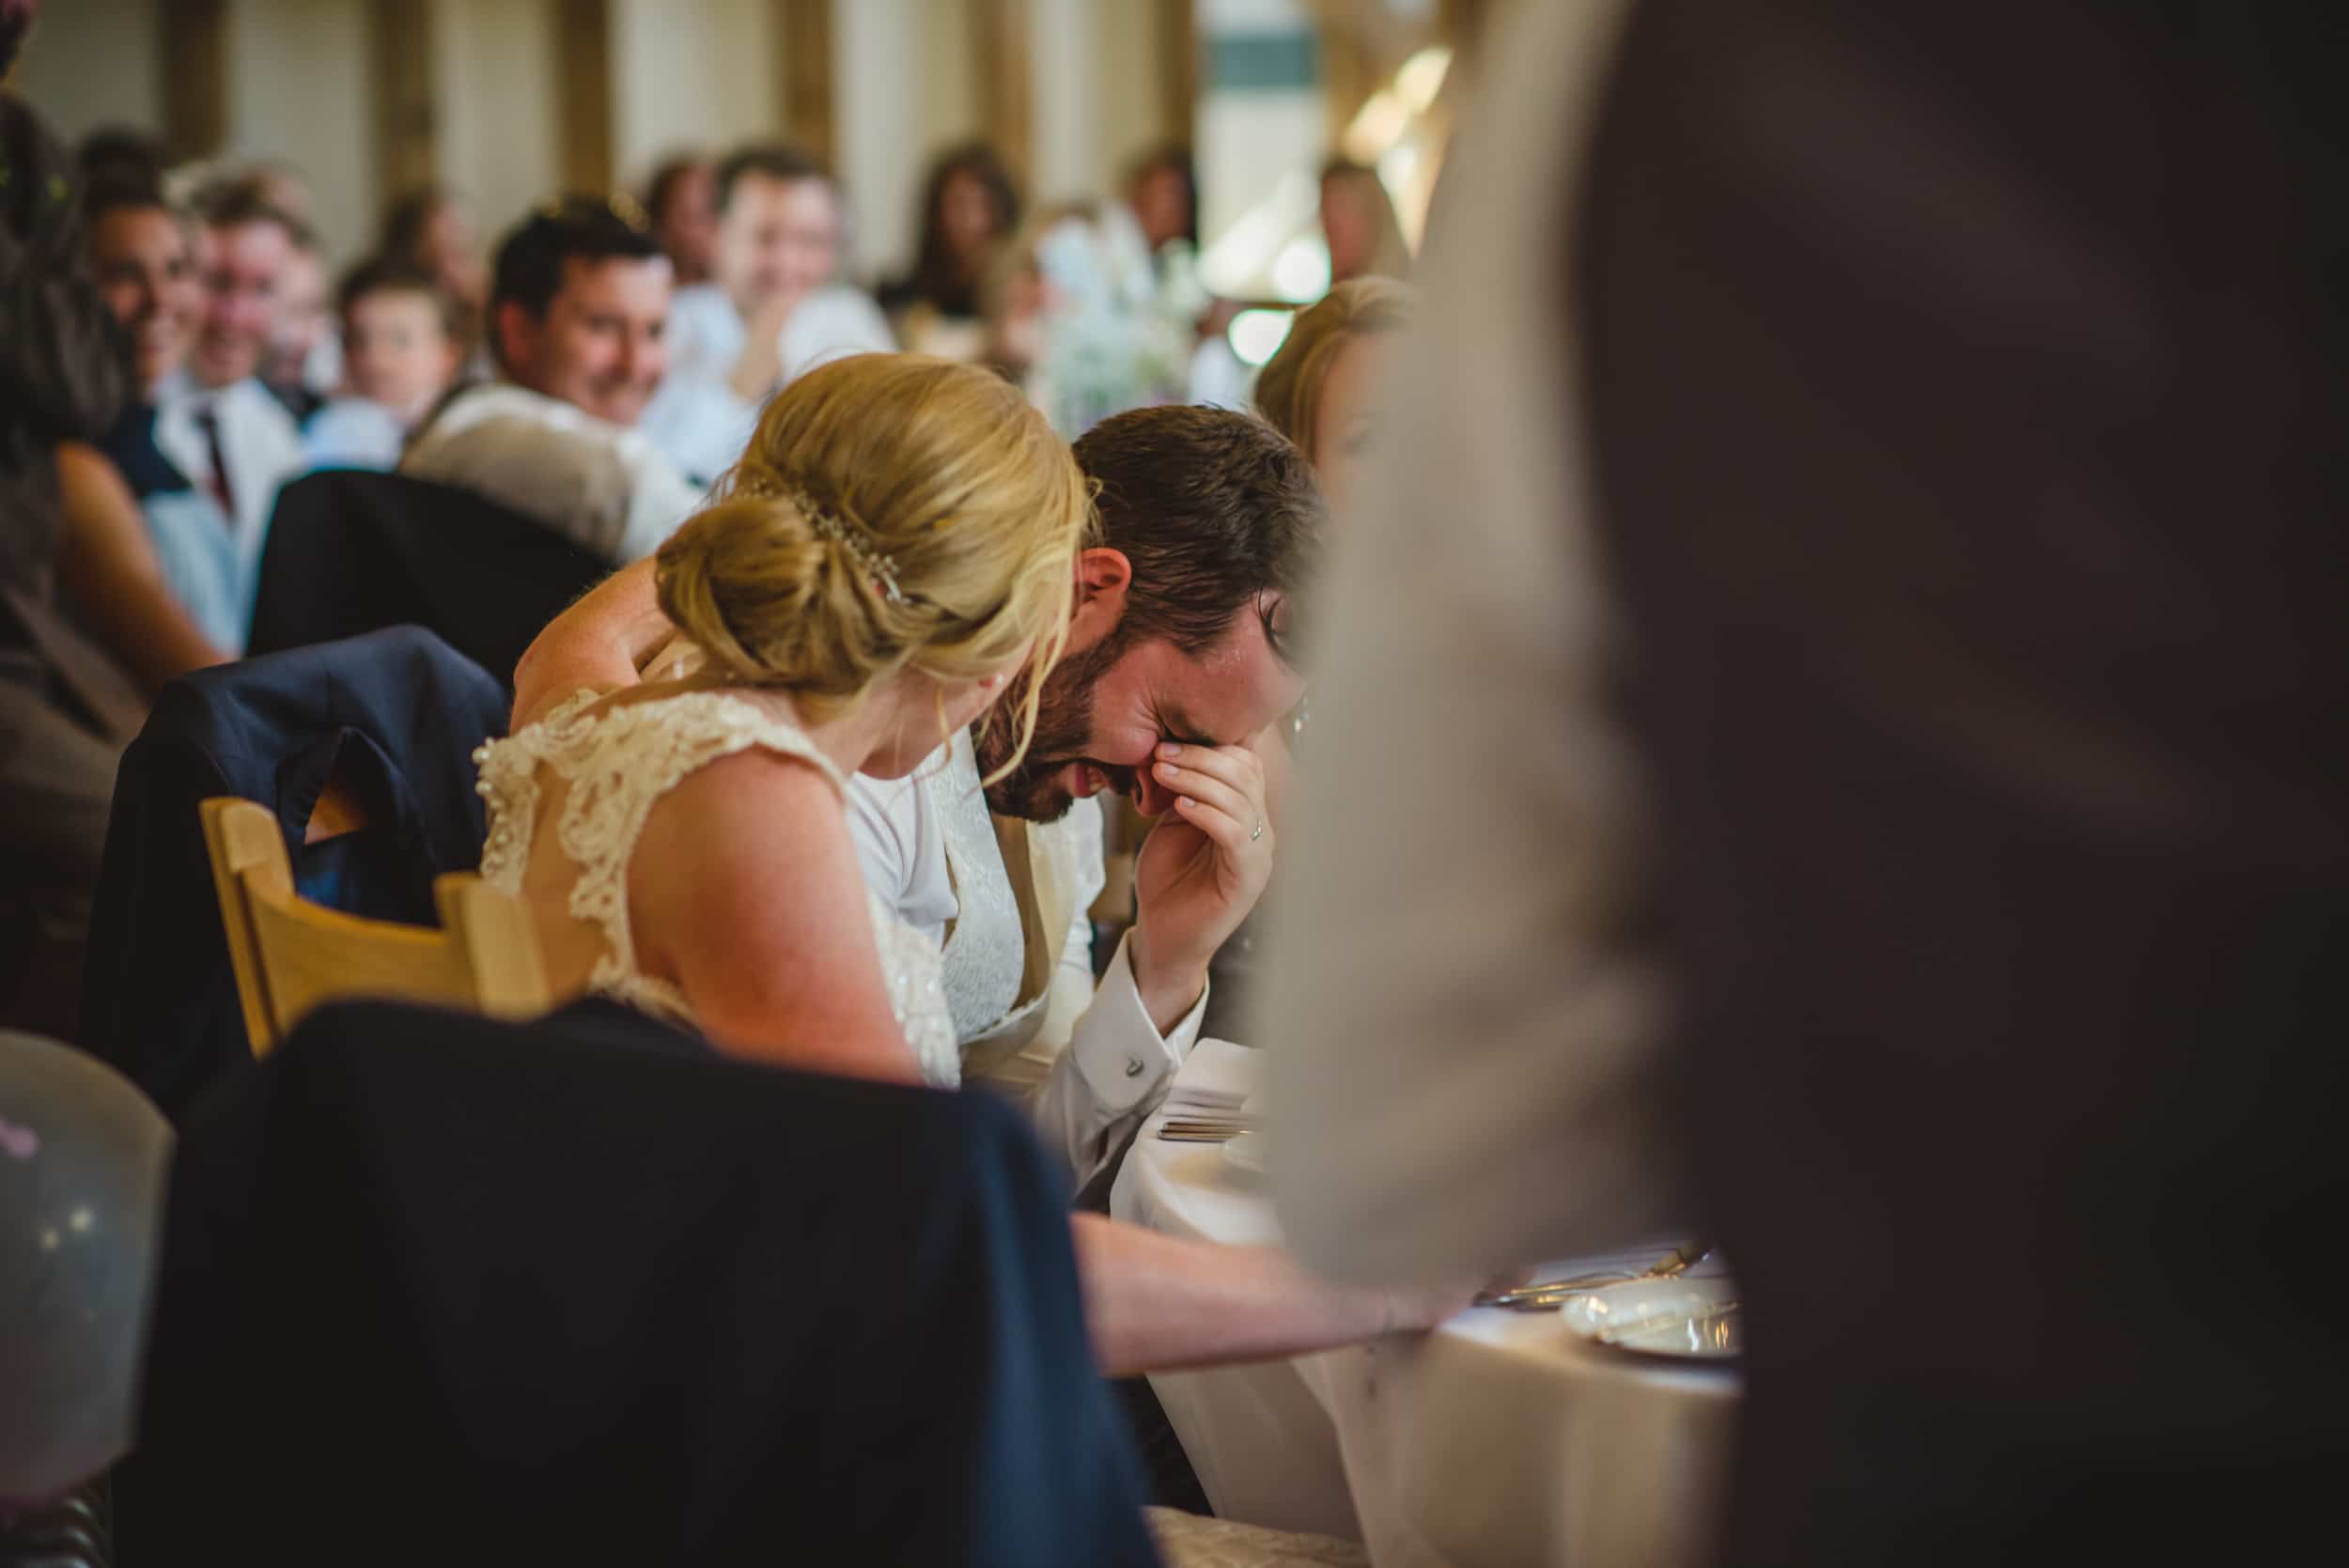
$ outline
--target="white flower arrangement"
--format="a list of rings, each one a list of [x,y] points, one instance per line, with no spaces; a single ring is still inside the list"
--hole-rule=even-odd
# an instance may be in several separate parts
[[[1114,205],[1095,217],[1071,216],[1053,225],[1037,243],[1037,261],[1056,298],[1032,391],[1056,430],[1071,440],[1104,418],[1128,409],[1181,400],[1187,393],[1196,320],[1205,303],[1187,252],[1170,251],[1154,264],[1129,212]]]

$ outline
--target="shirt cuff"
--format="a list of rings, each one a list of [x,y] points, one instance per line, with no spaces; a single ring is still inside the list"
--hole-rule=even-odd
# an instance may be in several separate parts
[[[1145,1100],[1161,1096],[1197,1039],[1210,990],[1204,986],[1199,1000],[1168,1034],[1160,1035],[1144,1009],[1130,968],[1127,933],[1097,987],[1093,1002],[1075,1030],[1070,1048],[1094,1100],[1111,1114],[1127,1111]]]

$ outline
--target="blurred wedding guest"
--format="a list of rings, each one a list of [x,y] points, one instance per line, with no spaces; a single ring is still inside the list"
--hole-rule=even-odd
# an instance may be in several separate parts
[[[1146,249],[1154,256],[1177,241],[1196,248],[1198,237],[1197,198],[1192,157],[1188,147],[1171,142],[1147,151],[1131,165],[1126,180],[1125,200],[1140,227]]]
[[[919,249],[911,272],[880,289],[880,302],[908,350],[969,361],[980,357],[984,334],[982,291],[991,253],[1013,236],[1019,224],[1021,204],[1017,186],[999,154],[985,142],[970,142],[946,149],[933,161],[923,186]]]
[[[1378,430],[1373,396],[1395,337],[1413,319],[1416,297],[1410,287],[1383,277],[1362,277],[1335,286],[1319,303],[1299,313],[1281,347],[1258,376],[1254,395],[1258,412],[1297,444],[1312,463],[1334,515],[1344,512],[1354,495]]]
[[[297,165],[285,161],[264,159],[247,165],[241,179],[250,184],[263,201],[290,217],[306,231],[314,228],[317,206],[308,179]]]
[[[90,132],[76,147],[75,162],[84,182],[93,184],[103,182],[147,184],[161,188],[171,161],[161,140],[150,132],[124,126],[109,126]]]
[[[130,385],[130,347],[91,281],[84,253],[78,185],[70,157],[6,84],[36,8],[27,0],[0,0],[0,1018],[65,1038],[73,1032],[80,967],[118,753],[144,718],[143,697],[117,660],[60,614],[56,597],[71,553],[64,545],[61,448],[91,440],[111,422]]]
[[[262,365],[261,380],[300,426],[317,412],[342,379],[324,265],[314,236],[305,229],[298,238],[280,274],[278,297]]]
[[[1152,147],[1128,166],[1121,201],[1108,205],[1102,224],[1112,246],[1125,246],[1146,262],[1145,272],[1159,312],[1184,324],[1190,334],[1190,362],[1178,395],[1186,401],[1244,411],[1250,408],[1251,367],[1233,351],[1225,335],[1239,304],[1214,297],[1198,275],[1198,188],[1190,148],[1177,141]]]
[[[1333,284],[1370,274],[1402,278],[1409,275],[1412,259],[1389,193],[1375,168],[1340,158],[1327,163],[1320,175],[1319,216],[1329,253]]]
[[[647,185],[645,206],[649,227],[672,264],[677,283],[680,287],[708,282],[713,274],[717,230],[716,170],[711,161],[695,153],[668,159],[655,170]]]
[[[209,389],[224,388],[258,376],[277,319],[292,258],[307,239],[297,220],[268,201],[257,183],[241,179],[209,183],[194,195],[196,261],[208,305],[200,320],[188,367],[194,385]]]
[[[209,617],[196,612],[226,601],[230,590],[211,586],[233,576],[237,563],[213,566],[203,542],[172,523],[158,525],[173,509],[170,495],[139,495],[104,443],[68,442],[55,454],[62,509],[57,562],[58,600],[79,628],[108,652],[144,697],[151,698],[179,675],[233,660],[243,644],[245,626],[231,615]],[[181,590],[190,582],[210,598],[193,598]],[[203,507],[196,510],[217,530],[217,515]]]
[[[647,555],[694,509],[702,497],[637,425],[665,369],[664,335],[671,308],[671,265],[635,218],[600,198],[573,196],[536,210],[507,236],[497,252],[489,324],[500,379],[461,391],[440,409],[408,446],[400,472],[474,489],[620,563]]]
[[[1361,278],[1339,286],[1296,318],[1280,349],[1262,370],[1255,387],[1256,411],[1266,422],[1292,442],[1310,462],[1332,519],[1340,517],[1356,502],[1377,432],[1374,399],[1393,338],[1409,323],[1417,304],[1411,287],[1382,278]],[[1260,987],[1268,913],[1260,908],[1219,952],[1211,970],[1214,998],[1205,1027],[1218,1037],[1246,1037],[1249,1013]],[[1301,701],[1260,747],[1276,785],[1271,798],[1276,810],[1285,805],[1293,753],[1305,732],[1309,713]]]
[[[388,209],[376,254],[428,273],[474,319],[484,308],[486,281],[475,227],[463,201],[455,192],[440,187],[426,187],[398,199]]]
[[[861,290],[834,283],[843,234],[838,189],[822,163],[791,147],[757,144],[733,152],[719,164],[716,182],[719,221],[714,280],[677,291],[668,329],[668,376],[644,419],[645,427],[681,472],[703,483],[715,478],[739,456],[766,397],[801,371],[844,353],[891,350],[896,343],[874,301]]]
[[[976,359],[1024,388],[1037,408],[1050,408],[1050,396],[1040,383],[1050,349],[1050,325],[1060,297],[1042,265],[1038,248],[1044,226],[1032,222],[1018,235],[997,246],[987,266],[979,293],[983,334]]]
[[[193,423],[175,420],[168,427],[185,469],[158,445],[159,389],[179,374],[205,305],[188,222],[149,184],[95,184],[85,197],[87,257],[99,293],[133,345],[131,396],[91,450],[70,450],[60,461],[66,489],[69,555],[102,566],[96,577],[74,587],[73,612],[151,690],[188,669],[218,661],[243,645],[258,558],[246,551],[225,506],[189,473],[202,473]],[[124,583],[134,577],[142,589],[126,593]]]
[[[2295,5],[1797,7],[1643,0],[1612,30],[1602,8],[1522,7],[1469,125],[1399,430],[1416,431],[1349,532],[1332,587],[1315,743],[1274,987],[1275,1174],[1287,1235],[1331,1269],[1566,1255],[1661,1219],[1725,1243],[1748,1327],[1740,1455],[1718,1555],[1731,1563],[2260,1560],[2330,1536],[2348,1375],[2331,1286],[2304,1249],[2349,1197],[2341,1041],[2349,1036],[2349,583],[2340,432],[2349,421],[2348,235],[2337,14]]]
[[[258,379],[287,267],[302,237],[292,220],[264,201],[251,182],[235,182],[210,190],[192,234],[197,281],[194,331],[178,364],[161,365],[155,356],[178,349],[168,325],[179,292],[167,287],[143,327],[142,360],[157,372],[103,438],[103,448],[142,505],[175,594],[217,646],[241,650],[249,629],[260,555],[279,488],[306,466],[295,421]],[[109,248],[98,264],[107,266],[117,243],[148,248],[151,266],[177,223],[154,194],[132,191],[104,197],[122,210],[95,236]]]
[[[311,462],[319,467],[396,468],[407,441],[456,382],[463,360],[456,303],[430,275],[396,262],[380,260],[362,264],[345,278],[339,297],[348,394],[327,403],[305,426],[303,438]]]
[[[111,314],[128,332],[132,349],[130,388],[134,398],[149,398],[183,365],[205,305],[203,285],[196,272],[191,219],[167,204],[158,185],[119,164],[115,174],[88,182],[83,200],[83,229],[91,278]]]

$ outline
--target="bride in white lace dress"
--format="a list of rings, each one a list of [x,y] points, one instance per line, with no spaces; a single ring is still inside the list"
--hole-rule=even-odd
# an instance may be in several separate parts
[[[1071,567],[1090,513],[1084,482],[1069,452],[1001,379],[944,362],[879,354],[840,361],[801,379],[773,401],[719,499],[682,526],[657,557],[661,607],[703,654],[692,680],[569,694],[477,753],[490,825],[482,875],[529,904],[556,994],[600,991],[701,1030],[732,1052],[820,1069],[957,1087],[960,1070],[933,940],[901,924],[863,885],[841,809],[847,775],[902,776],[992,706],[1034,652],[1040,674],[1066,629]],[[1032,694],[1007,721],[1022,745],[1034,719]]]

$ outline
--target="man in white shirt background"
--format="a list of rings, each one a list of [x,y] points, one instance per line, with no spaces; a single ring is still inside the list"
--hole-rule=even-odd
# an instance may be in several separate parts
[[[862,290],[834,284],[844,223],[839,192],[827,167],[809,154],[780,145],[755,145],[738,149],[720,163],[716,177],[717,233],[712,281],[677,289],[670,319],[667,377],[645,418],[645,427],[681,472],[707,482],[730,467],[747,443],[763,402],[793,376],[842,353],[892,350],[896,344],[879,307]]]
[[[490,340],[501,379],[459,392],[431,418],[406,453],[400,472],[475,490],[620,564],[648,555],[703,499],[637,426],[666,367],[664,338],[672,296],[671,265],[636,218],[598,198],[567,197],[530,215],[500,244],[488,308]]]
[[[303,237],[297,220],[270,203],[257,184],[240,179],[199,195],[194,254],[203,303],[184,365],[165,375],[151,393],[155,406],[153,445],[216,504],[226,520],[234,549],[237,598],[249,619],[251,592],[279,488],[306,467],[296,422],[257,379],[287,269]],[[241,642],[241,628],[228,645]]]

